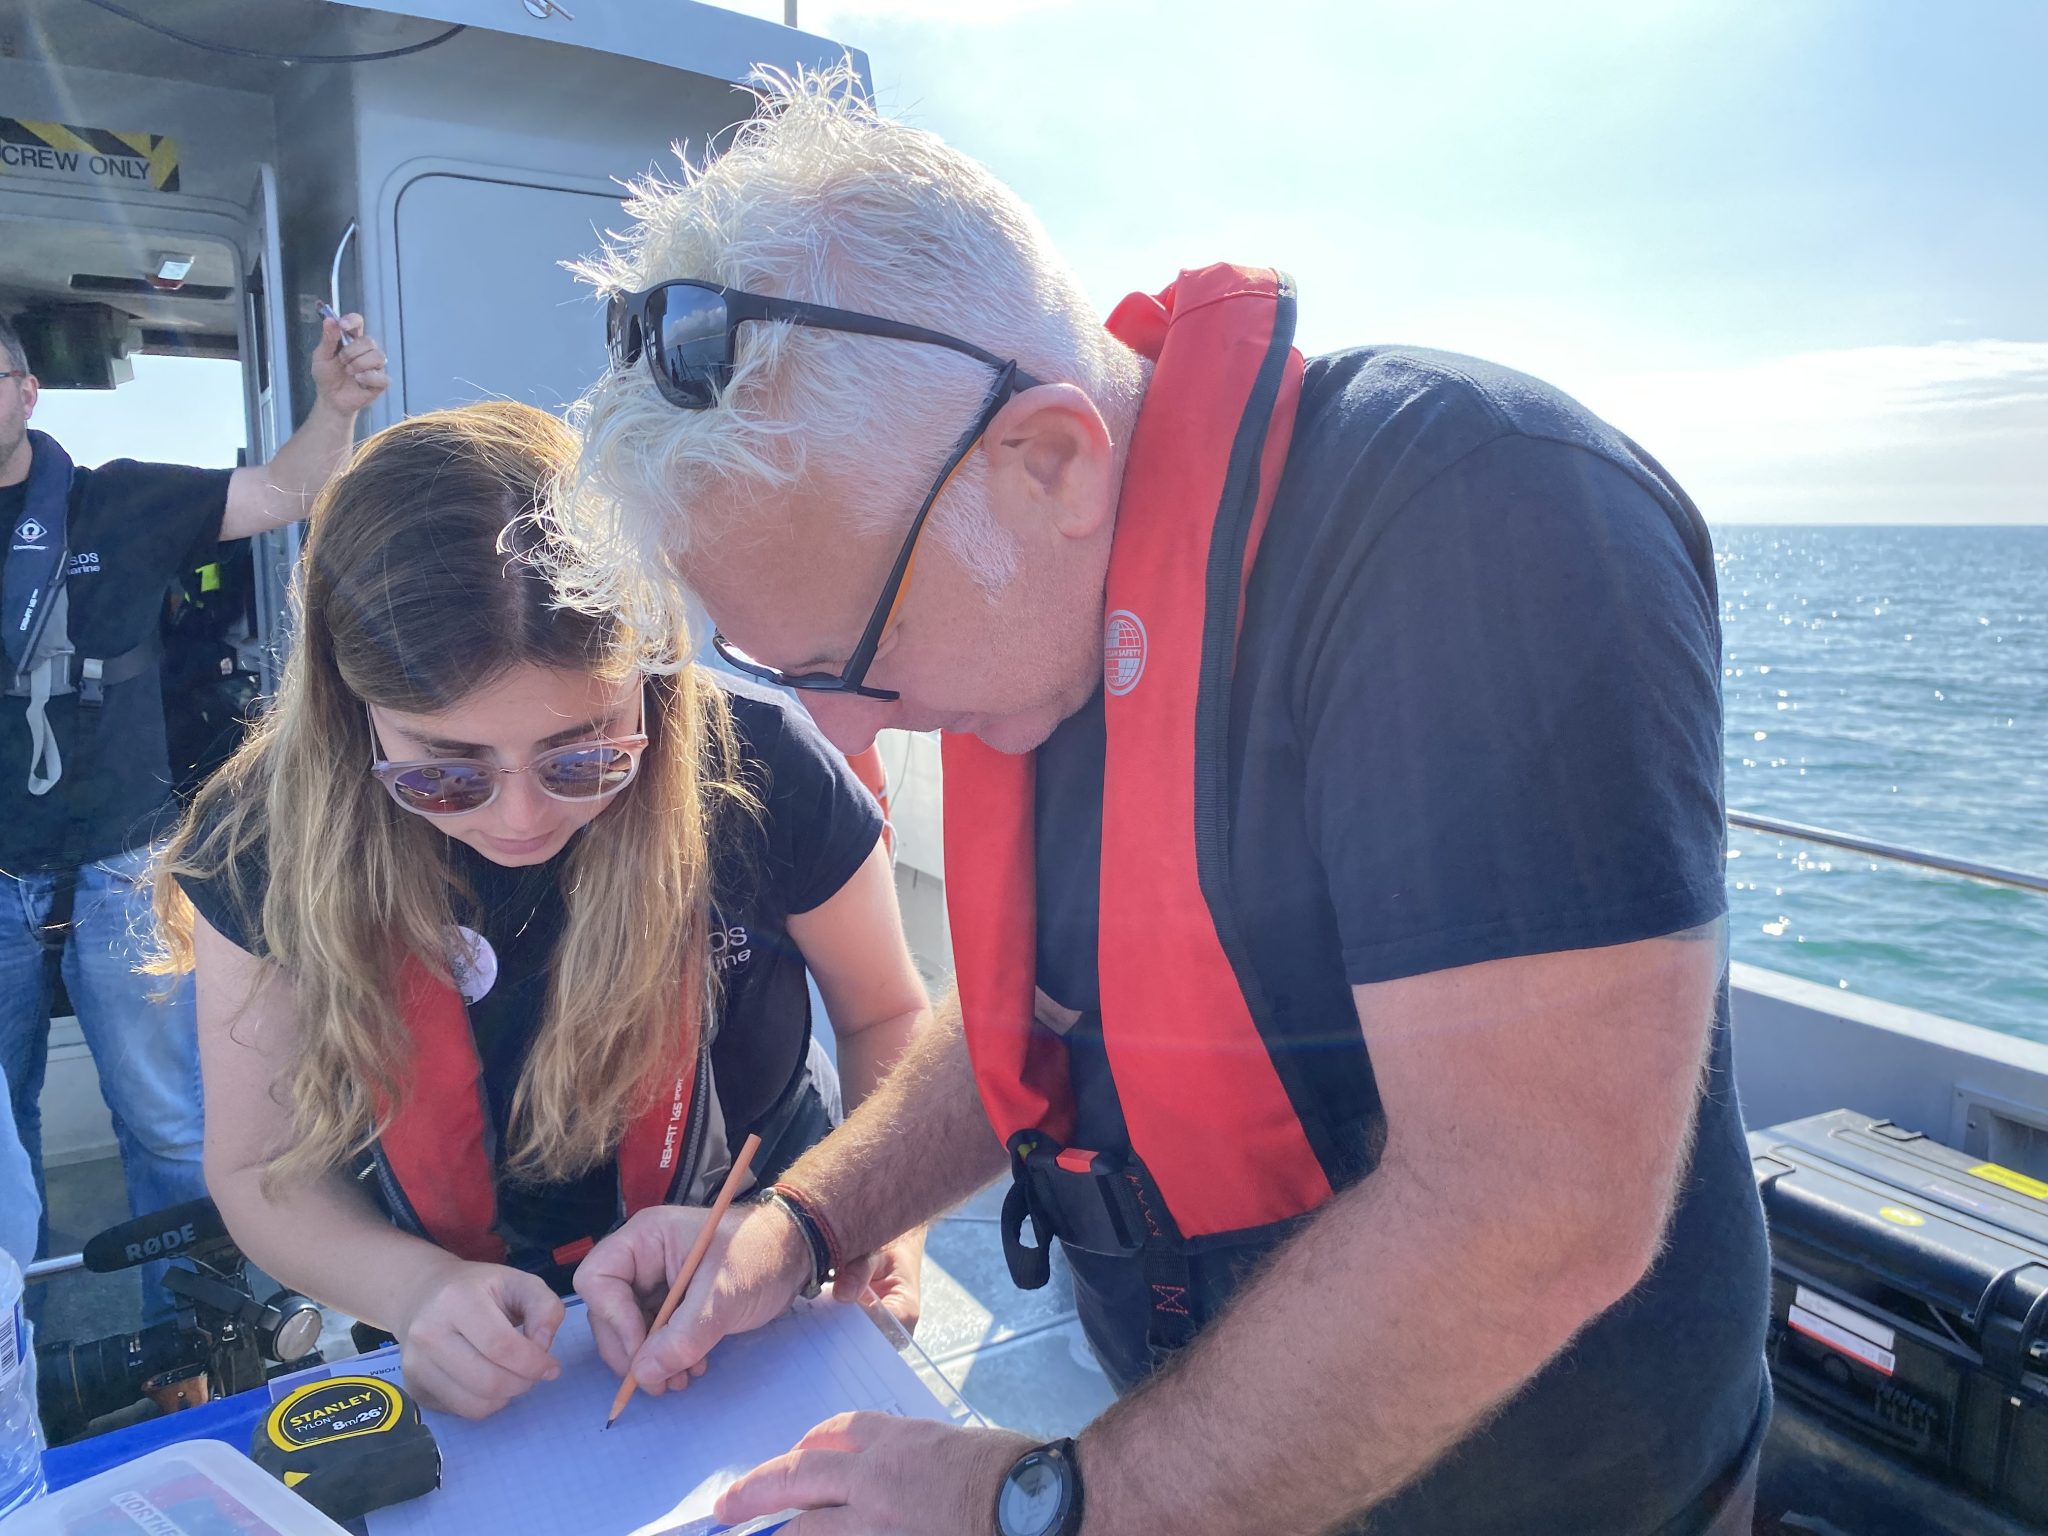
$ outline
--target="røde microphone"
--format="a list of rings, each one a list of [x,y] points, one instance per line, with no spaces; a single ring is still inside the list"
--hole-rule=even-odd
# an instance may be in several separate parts
[[[106,1230],[89,1240],[82,1251],[86,1269],[107,1274],[158,1259],[173,1257],[231,1241],[216,1205],[210,1198],[202,1198],[134,1219]]]

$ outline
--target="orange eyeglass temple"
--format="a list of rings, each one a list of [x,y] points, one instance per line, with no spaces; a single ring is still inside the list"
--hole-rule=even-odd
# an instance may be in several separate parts
[[[920,528],[917,543],[913,545],[909,559],[906,563],[903,576],[887,614],[877,644],[886,639],[898,616],[912,583],[924,529]],[[931,510],[935,512],[938,498],[943,495],[953,479],[972,456],[974,446],[978,446],[982,434],[977,434],[976,444],[970,446],[941,481],[931,497]]]

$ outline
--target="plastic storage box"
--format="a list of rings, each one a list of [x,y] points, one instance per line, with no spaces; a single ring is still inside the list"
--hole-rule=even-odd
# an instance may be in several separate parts
[[[34,1502],[0,1521],[3,1536],[136,1536],[145,1530],[156,1536],[348,1536],[347,1532],[225,1443],[201,1438],[164,1447]]]
[[[1992,1506],[2048,1528],[2048,1183],[1943,1146],[1918,1132],[1845,1109],[1750,1133],[1753,1166],[1770,1226],[1773,1266],[1769,1359],[1780,1392],[1962,1487]]]

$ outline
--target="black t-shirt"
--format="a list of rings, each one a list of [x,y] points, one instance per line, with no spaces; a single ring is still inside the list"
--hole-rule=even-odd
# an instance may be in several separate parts
[[[1473,359],[1409,349],[1364,349],[1309,362],[1292,449],[1247,593],[1229,744],[1234,903],[1274,1013],[1304,1036],[1356,1040],[1352,986],[1513,956],[1629,942],[1703,925],[1725,913],[1718,604],[1709,538],[1696,510],[1656,464],[1618,433],[1538,381]],[[1635,1292],[1596,1321],[1485,1430],[1371,1517],[1373,1533],[1650,1532],[1687,1507],[1747,1444],[1767,1388],[1760,1365],[1768,1298],[1768,1256],[1731,1077],[1724,979],[1693,1161],[1662,1259]],[[1069,1037],[1077,1100],[1077,1145],[1127,1146],[1101,1043],[1096,964],[1104,725],[1100,695],[1041,748],[1037,765],[1038,977],[1049,997],[1085,1015]],[[1135,1266],[1070,1250],[1091,1335],[1117,1377],[1143,1374],[1148,1292]],[[1196,1260],[1200,1288],[1224,1297],[1255,1254],[1218,1252]],[[1473,1317],[1469,1336],[1438,1341],[1445,1351],[1477,1349],[1508,1319]],[[1353,1114],[1378,1116],[1370,1082],[1353,1086]]]
[[[0,698],[0,870],[18,874],[86,863],[146,844],[157,834],[169,803],[171,786],[160,675],[155,667],[107,688],[92,752],[84,759],[75,751],[77,695],[51,698],[45,713],[62,757],[63,777],[46,795],[26,791],[32,745],[23,698]],[[79,475],[68,506],[66,594],[70,640],[79,655],[113,657],[157,638],[167,588],[179,572],[206,559],[219,536],[232,471],[147,464],[122,459]],[[26,510],[26,484],[0,489],[0,530],[14,531]],[[80,823],[67,847],[68,821]]]
[[[765,689],[719,677],[728,692],[745,772],[765,808],[760,817],[732,813],[717,832],[710,947],[721,985],[721,1019],[757,1018],[762,1007],[808,1007],[802,957],[787,932],[787,918],[818,908],[845,885],[875,847],[883,821],[875,800],[801,710]],[[447,840],[451,876],[468,883],[476,902],[458,899],[456,919],[485,940],[496,960],[496,981],[468,1007],[496,1144],[503,1146],[514,1092],[543,1017],[554,952],[566,920],[562,876],[570,848],[543,865],[506,869],[452,838]],[[618,1195],[616,1166],[609,1163],[577,1179],[544,1186],[498,1181],[500,1226],[526,1243],[545,1250],[612,1226]],[[255,955],[266,953],[261,935],[246,913],[260,908],[268,868],[259,850],[235,876],[183,883],[197,910],[225,937]],[[720,1082],[722,1099],[753,1086]]]

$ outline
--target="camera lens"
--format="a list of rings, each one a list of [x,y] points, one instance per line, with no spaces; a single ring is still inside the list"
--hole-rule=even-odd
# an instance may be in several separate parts
[[[119,1335],[77,1343],[45,1346],[37,1350],[39,1408],[52,1439],[64,1437],[102,1415],[130,1405],[140,1396],[145,1382],[166,1371],[193,1361],[175,1321],[164,1321],[128,1335]]]

